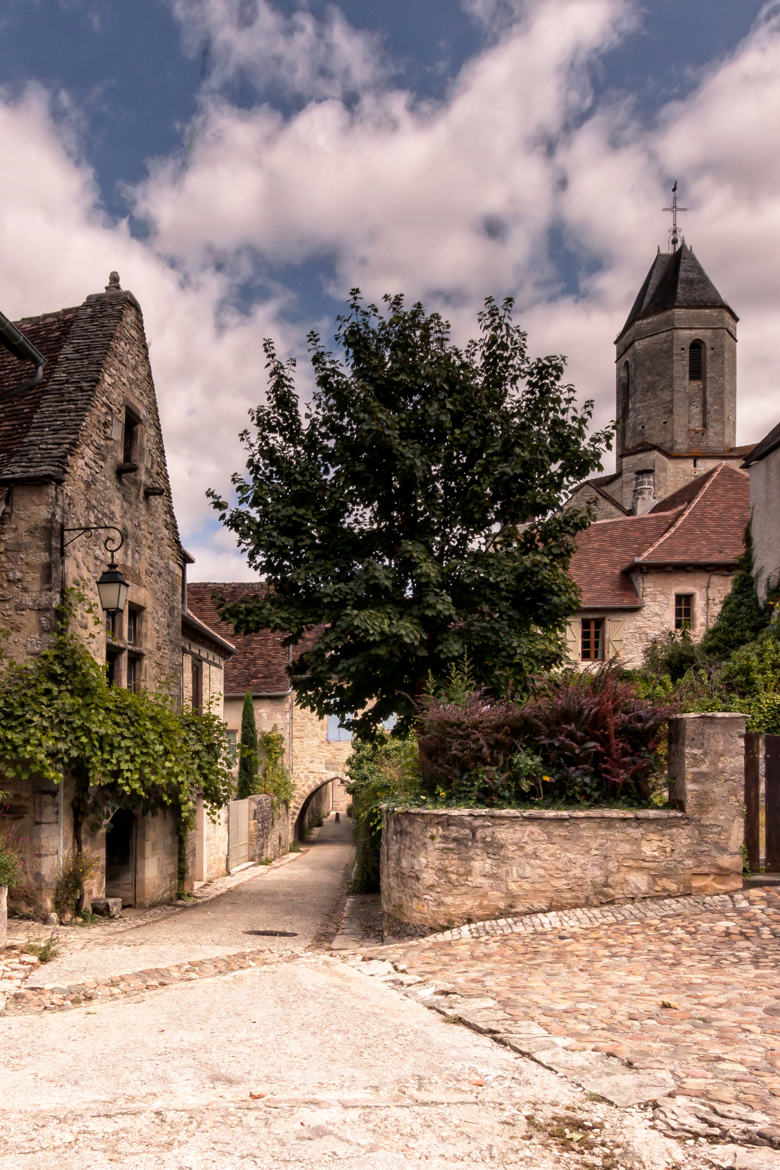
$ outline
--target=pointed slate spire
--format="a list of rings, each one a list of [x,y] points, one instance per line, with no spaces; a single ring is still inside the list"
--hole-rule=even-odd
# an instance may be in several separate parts
[[[656,256],[625,323],[619,334],[618,339],[637,321],[674,308],[724,308],[737,320],[737,316],[724,300],[704,270],[691,249],[683,242],[676,251],[669,253],[660,253]]]

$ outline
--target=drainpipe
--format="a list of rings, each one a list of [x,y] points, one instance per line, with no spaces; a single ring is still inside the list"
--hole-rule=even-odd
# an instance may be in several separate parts
[[[43,370],[46,360],[38,350],[10,320],[0,311],[0,343],[20,361],[32,362],[36,367],[33,377],[6,392],[12,394],[19,394],[33,388],[41,383],[43,376]]]

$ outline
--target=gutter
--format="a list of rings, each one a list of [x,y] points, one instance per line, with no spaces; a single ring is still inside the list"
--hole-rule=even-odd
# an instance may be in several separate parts
[[[19,385],[6,391],[5,394],[16,394],[23,393],[39,385],[43,378],[43,368],[46,363],[46,359],[21,331],[0,311],[0,342],[14,357],[23,362],[32,362],[36,367],[33,377]]]

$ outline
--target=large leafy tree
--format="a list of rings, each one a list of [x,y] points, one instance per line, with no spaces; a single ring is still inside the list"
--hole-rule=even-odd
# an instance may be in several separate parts
[[[281,361],[271,341],[265,343],[269,384],[266,403],[250,413],[254,430],[241,435],[248,453],[246,473],[233,475],[234,503],[210,493],[216,509],[268,586],[265,595],[226,606],[223,612],[241,633],[266,627],[287,633],[295,651],[291,671],[299,700],[320,714],[358,715],[357,730],[368,731],[394,712],[407,718],[427,678],[443,676],[451,664],[467,658],[476,683],[501,692],[559,660],[565,619],[577,608],[576,591],[566,572],[576,534],[588,521],[582,513],[561,508],[571,487],[597,469],[610,433],[589,434],[592,402],[579,409],[561,357],[529,358],[525,334],[512,320],[512,302],[488,300],[479,316],[479,335],[462,349],[452,344],[448,322],[399,296],[385,298],[382,308],[366,303],[354,289],[347,314],[337,319],[338,356],[310,333],[309,347],[315,385],[310,403],[301,408],[294,382],[294,361]]]

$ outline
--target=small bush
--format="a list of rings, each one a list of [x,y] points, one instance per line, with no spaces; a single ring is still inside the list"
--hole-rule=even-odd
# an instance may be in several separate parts
[[[294,784],[289,772],[284,763],[285,743],[283,735],[275,727],[270,731],[262,733],[259,738],[260,768],[260,792],[271,795],[274,812],[278,814],[283,804],[289,806],[294,795]]]
[[[666,723],[674,704],[643,696],[613,663],[591,672],[567,671],[533,681],[531,696],[521,705],[504,700],[494,701],[480,691],[454,703],[430,696],[421,701],[418,731],[423,792],[439,803],[469,804],[489,807],[538,803],[555,804],[648,803],[653,795]]]
[[[356,865],[352,888],[354,893],[369,893],[379,890],[380,854],[383,804],[394,805],[416,802],[420,794],[417,744],[414,737],[397,737],[386,735],[369,742],[355,741],[346,769],[350,782],[346,788],[352,799],[353,834],[356,852]]]
[[[658,772],[658,753],[663,741],[667,720],[677,707],[672,703],[662,703],[641,697],[634,683],[613,663],[607,662],[596,670],[584,672],[570,671],[537,682],[534,693],[522,709],[524,735],[535,743],[550,777],[547,795],[554,800],[585,804],[624,802],[631,804],[645,804],[650,801]]]
[[[8,815],[9,811],[8,806],[2,805],[0,809],[0,885],[11,888],[18,883],[21,873],[22,865],[20,853],[21,843],[18,832],[14,830]]]
[[[94,874],[96,869],[96,862],[92,857],[74,847],[65,861],[55,888],[54,900],[55,910],[60,917],[69,914],[75,917],[83,908],[85,885]]]
[[[419,706],[418,733],[419,760],[422,792],[438,803],[488,807],[523,802],[538,785],[544,772],[542,760],[524,741],[524,720],[522,707],[508,701],[493,701],[481,690],[469,692],[453,700],[429,695],[422,699]]]

